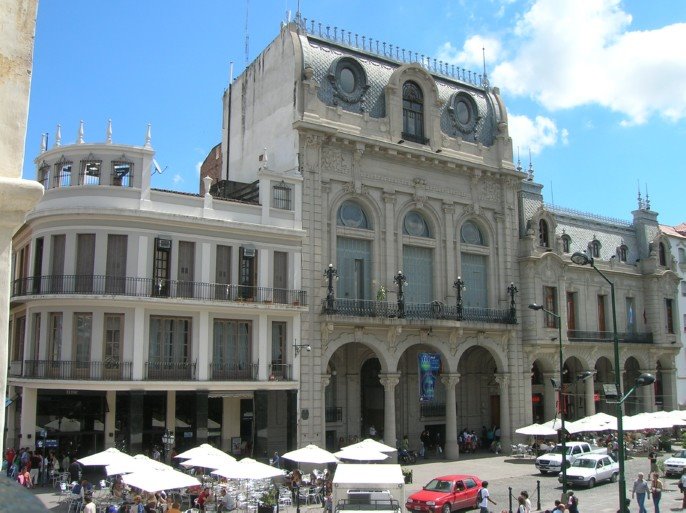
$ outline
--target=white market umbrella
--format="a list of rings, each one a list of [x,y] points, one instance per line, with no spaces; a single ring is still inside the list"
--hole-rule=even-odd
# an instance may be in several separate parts
[[[123,460],[117,463],[111,464],[106,467],[106,472],[108,476],[120,474],[143,472],[152,472],[174,470],[170,466],[158,461],[152,459],[142,454],[138,454],[129,460]]]
[[[388,455],[381,452],[369,449],[348,447],[333,454],[340,459],[356,461],[381,461],[388,459]]]
[[[303,448],[288,452],[282,455],[283,458],[299,463],[324,464],[338,462],[337,458],[331,453],[315,445],[311,444]]]
[[[672,428],[674,425],[674,420],[668,417],[646,412],[631,416],[627,416],[623,417],[623,431],[640,431],[648,429],[657,429]]]
[[[282,476],[286,473],[282,470],[259,462],[250,458],[244,458],[239,461],[234,461],[226,465],[211,472],[213,474],[221,476],[230,479],[247,479],[256,480]]]
[[[223,453],[221,454],[211,454],[199,455],[181,462],[181,465],[188,468],[193,467],[200,467],[208,469],[218,469],[230,464],[236,462],[236,459],[228,454]]]
[[[197,478],[175,470],[172,469],[168,470],[140,471],[122,476],[122,481],[126,484],[138,488],[147,492],[154,493],[163,490],[170,490],[197,486],[201,484]]]
[[[222,451],[208,444],[203,444],[199,446],[188,450],[182,453],[175,456],[175,458],[188,459],[210,455],[221,456],[227,454]]]
[[[537,423],[527,426],[522,427],[515,430],[515,433],[532,436],[553,436],[557,435],[558,431],[549,427],[547,427]]]
[[[115,448],[108,448],[107,450],[76,460],[84,466],[93,466],[114,465],[130,463],[135,461],[134,457],[122,452]]]
[[[81,422],[77,419],[73,419],[65,417],[60,417],[62,418],[55,419],[45,424],[45,428],[62,432],[73,432],[81,430]]]
[[[343,450],[351,448],[357,449],[359,448],[364,449],[371,450],[384,453],[389,452],[395,452],[396,448],[389,446],[370,438],[368,438],[361,441],[342,448]]]
[[[594,432],[610,430],[617,430],[617,422],[616,417],[600,412],[567,424],[566,422],[565,429],[571,433],[590,432]]]

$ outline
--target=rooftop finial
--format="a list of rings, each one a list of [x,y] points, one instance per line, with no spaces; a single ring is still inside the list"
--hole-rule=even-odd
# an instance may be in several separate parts
[[[147,148],[150,148],[151,146],[151,124],[149,123],[148,122],[146,136],[145,141],[145,145],[143,145]]]
[[[527,180],[529,181],[533,181],[534,177],[534,170],[531,158],[531,151],[529,147],[529,161],[528,176]]]
[[[486,67],[485,48],[486,47],[482,47],[483,63],[483,87],[487,89],[489,88],[489,83],[487,75]]]
[[[85,121],[81,120],[79,126],[77,142],[79,144],[83,144],[84,142],[84,122]]]
[[[47,138],[48,134],[46,133],[42,133],[41,136],[41,141],[40,152],[43,153],[47,151]]]
[[[638,208],[639,210],[643,210],[644,208],[644,203],[641,195],[640,188],[640,181],[637,180],[638,198]]]
[[[112,121],[111,119],[112,118],[108,119],[108,123],[106,133],[106,143],[108,144],[112,144]]]
[[[520,158],[520,150],[518,146],[517,149],[517,158],[518,156],[517,164],[517,168],[516,166],[517,171],[521,172],[522,170],[522,168]]]
[[[645,208],[646,210],[650,210],[651,209],[649,196],[647,184],[646,183],[645,190]]]
[[[56,147],[60,147],[61,145],[61,126],[59,123],[56,128],[55,142],[54,146]]]

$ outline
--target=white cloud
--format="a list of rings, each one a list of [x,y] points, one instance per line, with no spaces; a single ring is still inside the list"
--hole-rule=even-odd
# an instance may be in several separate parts
[[[172,183],[176,185],[184,182],[184,179],[181,174],[177,173],[172,178]]]
[[[485,48],[487,66],[489,62],[494,62],[501,58],[501,45],[500,41],[494,38],[489,38],[478,36],[472,36],[466,40],[460,51],[449,42],[444,43],[439,49],[437,53],[437,58],[451,64],[459,65],[460,67],[481,69],[483,65],[483,53]]]
[[[552,119],[541,116],[537,116],[533,119],[523,115],[508,114],[509,133],[513,140],[513,148],[519,148],[520,155],[527,154],[529,150],[534,154],[539,154],[546,146],[553,146],[559,143],[566,145],[568,142],[568,131],[565,129],[559,129],[556,124]]]
[[[490,74],[492,83],[499,86],[506,94],[531,97],[552,111],[588,105],[598,105],[626,116],[623,124],[641,124],[656,115],[675,122],[686,117],[686,59],[683,54],[686,37],[686,23],[677,23],[653,30],[630,31],[631,15],[623,10],[620,0],[577,0],[570,2],[555,0],[535,0],[526,13],[519,17],[510,37],[497,46],[498,50],[491,55],[490,44],[486,44],[488,59],[492,61],[500,58],[501,48],[507,48],[508,57],[497,64]],[[451,43],[445,43],[438,52],[474,64],[475,46],[480,52],[482,37],[472,36],[459,52]]]

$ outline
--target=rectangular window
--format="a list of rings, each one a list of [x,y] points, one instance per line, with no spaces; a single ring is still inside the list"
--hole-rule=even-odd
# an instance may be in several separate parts
[[[275,303],[284,304],[288,302],[288,253],[279,251],[274,251],[273,257],[274,261],[273,270],[273,285],[274,289],[273,300]]]
[[[95,234],[77,234],[76,274],[75,279],[75,290],[79,293],[89,293],[93,292],[93,278],[95,254]]]
[[[150,334],[149,361],[154,364],[160,363],[164,364],[181,363],[190,363],[191,336],[191,318],[181,317],[173,317],[151,316],[150,321]]]
[[[103,364],[103,378],[108,379],[112,379],[120,376],[121,368],[122,342],[122,334],[124,323],[124,314],[110,313],[104,314],[104,331]]]
[[[55,178],[53,182],[55,187],[69,187],[71,183],[72,162],[62,161],[55,164]]]
[[[665,299],[666,317],[666,330],[668,334],[675,334],[674,325],[673,299]]]
[[[545,309],[556,314],[558,313],[557,302],[557,288],[544,286],[543,288],[544,306]],[[557,323],[558,319],[552,315],[546,314],[545,317],[545,326],[549,328],[558,328]]]
[[[102,164],[102,160],[86,160],[81,162],[81,185],[100,185],[101,170]]]
[[[291,186],[282,181],[272,186],[272,207],[274,208],[286,210],[292,210],[292,190]]]
[[[65,257],[65,252],[66,238],[64,234],[59,235],[53,235],[51,238],[50,284],[47,293],[58,294],[62,292],[63,288]]]
[[[686,281],[682,281],[680,285],[681,287],[681,292],[682,296],[686,296]]]
[[[572,292],[567,292],[566,296],[567,302],[567,329],[572,331],[577,329],[576,326],[576,293]]]
[[[38,180],[43,186],[46,190],[49,186],[50,168],[48,164],[44,164],[39,168],[38,175]]]
[[[178,267],[177,271],[178,287],[178,297],[194,297],[194,271],[195,249],[195,243],[187,241],[179,241],[178,248]]]
[[[72,358],[75,362],[74,367],[81,369],[88,369],[90,364],[91,352],[92,326],[92,313],[74,313],[74,323],[73,327],[74,333],[74,343],[73,347]]]
[[[281,364],[286,363],[286,346],[287,322],[275,322],[272,323],[272,345],[271,358],[272,364]]]
[[[112,161],[112,185],[122,187],[131,187],[133,178],[133,163],[122,161]]]
[[[105,275],[106,273],[105,286],[106,292],[110,294],[121,294],[125,292],[126,286],[127,245],[127,235],[108,234],[107,245],[107,253]]]
[[[255,290],[257,282],[257,250],[249,247],[241,247],[239,253],[239,283],[240,287],[239,292],[239,297],[245,299],[254,299],[256,290]]]
[[[220,378],[229,379],[252,379],[251,334],[252,323],[248,321],[221,319],[215,319],[213,326],[213,352],[212,375],[214,379]]]
[[[48,361],[57,362],[61,359],[62,339],[62,328],[63,320],[62,313],[56,313],[54,312],[49,314],[48,341],[46,358]]]
[[[217,245],[216,250],[215,275],[215,298],[217,299],[224,300],[233,299],[230,286],[231,280],[231,246]]]
[[[155,296],[165,297],[169,296],[169,282],[170,274],[172,241],[169,239],[156,238],[154,242],[153,276],[152,291],[152,295]]]
[[[629,333],[636,333],[637,324],[636,321],[636,312],[635,301],[633,297],[627,297],[625,301],[626,307],[626,331]]]
[[[607,330],[606,313],[607,295],[597,295],[598,315],[598,332],[606,332]]]
[[[41,324],[41,314],[36,312],[33,316],[32,328],[31,357],[34,360],[38,360],[40,352]]]
[[[413,280],[412,287],[408,287],[406,291],[406,301],[409,303],[418,303],[427,304],[434,300],[433,285],[433,257],[434,253],[432,248],[403,245],[403,270],[406,275],[415,277]]]
[[[364,278],[371,276],[371,260],[372,258],[371,241],[367,240],[342,237],[337,237],[337,265],[340,278],[338,286],[337,297],[349,299],[369,299],[371,296],[371,279]]]
[[[12,357],[12,361],[22,361],[24,358],[24,346],[26,323],[26,316],[22,316],[16,319],[15,328],[13,346]]]
[[[35,295],[40,292],[41,288],[42,266],[44,246],[44,237],[40,237],[35,240],[34,251],[34,260],[32,282],[32,290]]]

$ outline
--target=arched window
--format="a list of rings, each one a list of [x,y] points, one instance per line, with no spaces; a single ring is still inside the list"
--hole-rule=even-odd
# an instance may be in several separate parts
[[[463,306],[484,308],[488,307],[488,268],[489,252],[486,248],[487,241],[478,225],[471,221],[466,221],[462,226],[460,232],[460,239],[464,245],[460,253],[461,261],[461,270],[457,274],[462,277],[466,287],[463,293]]]
[[[620,262],[627,262],[628,248],[626,245],[622,244],[618,249],[618,257]]]
[[[664,266],[666,266],[666,250],[664,244],[665,243],[660,242],[659,245],[658,253],[659,259],[659,265]]]
[[[686,264],[686,250],[683,248],[678,248],[679,262],[681,264]]]
[[[425,144],[429,141],[424,137],[423,102],[423,95],[419,86],[413,82],[409,81],[404,83],[403,88],[403,130],[402,134],[403,138],[415,142]]]
[[[549,248],[549,239],[548,226],[547,222],[542,218],[539,222],[539,246]]]
[[[568,254],[566,253],[570,253],[571,243],[571,238],[570,236],[566,234],[562,236],[562,245],[563,253]]]
[[[601,245],[599,241],[598,240],[594,240],[590,243],[589,247],[591,255],[594,258],[599,258],[600,256],[600,251]]]
[[[372,242],[373,236],[361,232],[357,235],[346,232],[337,236],[337,245],[336,252],[337,258],[336,265],[339,275],[337,297],[352,299],[370,299],[372,278],[371,274],[372,256]],[[351,201],[345,201],[340,207],[337,214],[337,226],[362,230],[371,230],[372,226],[368,216],[364,210],[358,203]]]
[[[411,211],[406,214],[403,221],[403,234],[407,236],[403,245],[403,271],[413,285],[405,290],[408,303],[429,303],[435,299],[433,292],[433,284],[434,248],[426,242],[420,242],[409,237],[420,237],[428,239],[432,237],[428,224],[423,215],[415,211]]]

